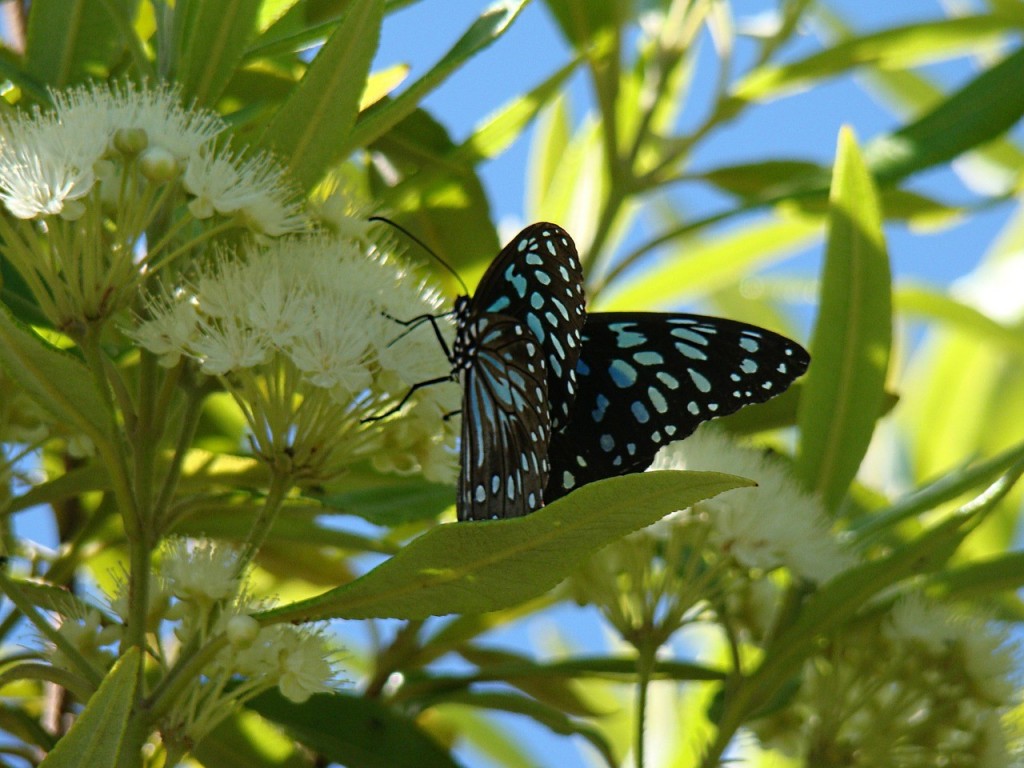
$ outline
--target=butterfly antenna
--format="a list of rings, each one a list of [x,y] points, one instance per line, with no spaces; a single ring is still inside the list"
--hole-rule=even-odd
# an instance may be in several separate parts
[[[455,269],[438,255],[422,240],[407,229],[394,221],[382,216],[370,216],[368,221],[377,221],[388,224],[403,233],[404,235],[417,244],[430,255],[457,279],[461,286],[465,295],[471,294],[468,287]]]

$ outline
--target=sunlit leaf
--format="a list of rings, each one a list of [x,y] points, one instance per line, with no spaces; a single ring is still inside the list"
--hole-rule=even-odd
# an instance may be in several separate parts
[[[176,57],[177,67],[175,81],[180,84],[184,101],[189,102],[195,100],[206,106],[214,106],[243,57],[247,46],[256,34],[257,20],[262,0],[237,0],[227,3],[217,0],[193,0],[181,6],[182,11],[176,14]]]
[[[307,601],[267,611],[260,616],[264,620],[283,621],[322,618],[398,618],[417,619],[435,615],[489,611],[516,604],[546,592],[573,571],[586,556],[624,535],[654,522],[666,514],[748,482],[728,475],[663,471],[612,478],[592,483],[532,514],[516,519],[447,524],[434,528],[402,549],[398,554],[355,581]]]
[[[827,507],[834,508],[845,494],[868,447],[882,404],[891,343],[890,274],[877,193],[851,131],[845,128],[840,132],[832,190],[828,240],[821,286],[821,299],[811,347],[812,362],[803,384],[798,416],[801,436],[796,469],[808,487],[820,495]]]
[[[302,80],[274,116],[260,141],[288,160],[289,169],[296,180],[307,190],[320,178],[331,163],[344,156],[346,143],[357,115],[373,56],[376,51],[383,15],[383,0],[353,0],[348,6],[344,18],[318,52]]]
[[[997,42],[1018,29],[1018,22],[1012,18],[995,15],[986,15],[944,19],[888,29],[838,43],[808,57],[789,64],[763,66],[755,70],[735,87],[733,97],[742,100],[754,100],[779,95],[841,73],[855,67],[871,64],[892,68],[911,67],[963,54],[979,45]]]
[[[117,662],[104,679],[97,691],[90,699],[70,730],[40,764],[40,768],[78,768],[82,766],[117,766],[126,757],[122,753],[122,743],[133,708],[141,668],[138,648],[132,647]]]
[[[510,0],[494,5],[483,13],[444,56],[429,71],[394,98],[381,101],[362,114],[343,148],[345,152],[369,144],[414,111],[426,95],[438,86],[471,57],[488,46],[504,33],[523,7],[525,0]]]
[[[330,761],[352,768],[459,768],[453,758],[409,719],[377,700],[349,695],[316,695],[304,703],[296,705],[273,690],[254,699],[247,706],[280,726],[293,737]]]
[[[593,302],[594,308],[602,310],[672,309],[689,300],[700,297],[739,280],[755,270],[772,264],[798,251],[821,235],[822,221],[816,217],[785,216],[752,223],[733,231],[698,241],[680,248],[672,256],[641,270],[628,274],[601,291]]]

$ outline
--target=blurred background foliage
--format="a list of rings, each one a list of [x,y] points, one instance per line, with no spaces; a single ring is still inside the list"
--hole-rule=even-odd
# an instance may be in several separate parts
[[[713,0],[536,0],[569,52],[547,76],[491,114],[479,114],[472,134],[456,140],[423,100],[516,24],[523,2],[488,7],[426,72],[373,64],[382,23],[411,5],[446,14],[443,0],[177,0],[35,0],[4,3],[6,43],[0,54],[6,109],[49,102],[47,89],[114,77],[171,80],[186,98],[224,114],[238,138],[274,150],[308,194],[341,182],[419,236],[473,284],[504,242],[480,170],[528,136],[524,220],[555,220],[572,233],[583,257],[592,309],[672,309],[692,305],[784,332],[809,344],[816,367],[789,395],[723,422],[792,456],[796,473],[825,500],[829,515],[891,579],[916,581],[938,594],[968,599],[1015,627],[1021,622],[1020,491],[1010,486],[1024,465],[1024,222],[1018,198],[1024,178],[1019,117],[1024,113],[1024,4],[1013,0],[954,3],[911,24],[860,31],[824,0],[782,0],[754,19],[739,4]],[[341,695],[299,706],[266,695],[196,747],[195,758],[206,766],[418,766],[622,763],[630,747],[634,664],[594,617],[558,590],[503,610],[407,621],[337,621],[333,625],[352,653],[344,660],[353,684]],[[364,467],[288,507],[259,556],[259,589],[288,603],[348,582],[451,514],[454,489]],[[8,552],[30,560],[33,574],[59,585],[75,574],[83,588],[107,587],[124,556],[119,525],[103,501],[101,472],[54,443],[37,454],[29,485],[12,484],[2,510]],[[785,96],[851,78],[899,117],[892,130],[839,143],[850,174],[840,185],[817,147],[803,156],[759,156],[748,162],[709,166],[705,147],[728,138],[731,124],[761,110],[786,110]],[[669,745],[654,765],[694,766],[714,735],[714,655],[696,664],[702,643],[688,639],[660,667],[647,729]],[[919,281],[892,280],[882,232],[926,233],[957,226],[993,210],[1009,212],[997,238],[973,244],[978,267],[952,291]],[[225,397],[211,397],[185,482],[234,489],[258,486],[262,479],[242,451],[244,424]],[[54,738],[40,727],[36,683],[23,680],[6,687],[0,727],[10,735],[3,763],[21,764]],[[806,636],[833,630],[883,587],[876,573],[828,595],[803,617]],[[181,520],[177,532],[243,540],[248,522],[234,494]],[[5,269],[2,299],[22,320],[39,320],[16,277]],[[974,73],[952,87],[930,76],[928,65],[966,58]],[[938,169],[954,174],[964,185],[948,198],[917,182]],[[717,209],[694,217],[679,191],[713,190]],[[7,648],[18,642],[19,614],[7,603],[0,624]],[[962,505],[1003,480],[983,515],[971,517]],[[697,80],[714,86],[697,110],[690,102]],[[779,266],[809,249],[825,256],[787,269]],[[750,765],[784,765],[780,758],[749,754]],[[434,278],[453,296],[459,287],[439,269]],[[590,92],[583,102],[569,88],[582,77]],[[0,407],[17,410],[9,380]],[[412,248],[409,257],[431,270],[431,261]],[[55,540],[31,553],[33,535]],[[870,203],[877,190],[881,220],[874,222]]]

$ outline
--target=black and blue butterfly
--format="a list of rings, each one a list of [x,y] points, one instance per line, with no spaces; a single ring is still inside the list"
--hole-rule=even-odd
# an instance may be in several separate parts
[[[780,394],[807,369],[810,357],[799,344],[768,330],[736,321],[690,314],[638,312],[586,313],[581,262],[571,237],[557,225],[543,222],[526,227],[503,249],[488,268],[473,295],[455,300],[456,338],[449,355],[452,378],[459,378],[463,388],[460,474],[457,501],[459,521],[522,516],[588,482],[647,469],[660,447],[691,434],[700,423]]]

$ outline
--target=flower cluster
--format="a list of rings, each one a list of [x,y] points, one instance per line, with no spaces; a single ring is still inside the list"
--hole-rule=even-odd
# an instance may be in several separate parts
[[[885,765],[897,768],[954,765],[1000,768],[1011,763],[1002,717],[1014,703],[1014,649],[1003,630],[974,616],[958,614],[951,607],[915,597],[902,599],[889,611],[848,628],[830,641],[824,653],[806,662],[799,691],[789,704],[753,725],[763,745],[796,757],[808,765],[842,764],[853,767]]]
[[[178,660],[177,656],[182,650],[222,638],[227,641],[194,681],[179,696],[165,718],[164,732],[185,734],[193,741],[199,740],[242,703],[276,686],[284,696],[297,703],[307,700],[312,694],[332,691],[336,677],[333,659],[339,654],[328,636],[318,627],[285,625],[262,626],[250,615],[264,607],[247,595],[239,568],[239,551],[212,541],[175,538],[166,542],[157,575],[164,591],[172,598],[163,618],[176,622],[173,633],[179,643],[170,645],[156,638],[162,665],[169,670]]]
[[[795,483],[783,461],[735,443],[706,426],[683,442],[676,442],[661,451],[650,469],[679,469],[717,471],[756,480],[757,487],[735,489],[670,516],[654,526],[613,544],[594,557],[571,582],[578,600],[599,606],[613,627],[627,640],[636,639],[637,633],[654,633],[659,644],[686,623],[711,614],[761,637],[781,591],[766,575],[782,568],[792,577],[821,584],[855,563],[854,557],[839,546],[818,503]],[[752,612],[750,601],[758,603]]]
[[[265,607],[246,594],[244,575],[239,573],[239,552],[214,541],[173,538],[163,544],[150,603],[151,613],[147,625],[150,652],[163,674],[168,674],[209,644],[221,647],[198,675],[190,678],[167,710],[162,727],[167,734],[182,734],[195,743],[245,701],[276,686],[290,701],[303,702],[315,693],[333,691],[336,679],[335,661],[338,651],[330,637],[317,627],[285,625],[260,626],[251,614]],[[76,664],[83,660],[102,672],[115,660],[110,646],[122,637],[129,607],[123,583],[119,594],[110,601],[111,611],[102,611],[75,599],[53,607],[62,618],[57,631],[61,643],[50,647],[51,663],[63,669],[81,673]]]
[[[214,142],[226,126],[212,111],[182,107],[174,89],[123,84],[93,84],[51,94],[54,109],[15,113],[0,118],[0,200],[14,218],[0,217],[1,253],[23,277],[43,311],[56,327],[74,331],[82,325],[103,320],[132,302],[145,276],[190,252],[214,235],[234,228],[258,236],[273,236],[299,230],[305,225],[298,202],[281,170],[265,155],[244,156]],[[158,221],[162,236],[149,240]]]
[[[191,282],[151,298],[146,319],[129,332],[136,340],[170,366],[185,358],[194,360],[205,374],[219,376],[247,417],[257,456],[298,480],[320,482],[336,474],[355,458],[371,454],[388,469],[423,471],[429,478],[448,479],[452,474],[451,428],[442,417],[456,408],[452,386],[425,387],[412,398],[409,417],[397,423],[368,420],[395,407],[416,382],[445,375],[447,363],[430,328],[407,329],[395,320],[436,313],[439,299],[399,265],[375,251],[368,252],[351,241],[315,235],[281,239],[240,252],[222,248]]]

